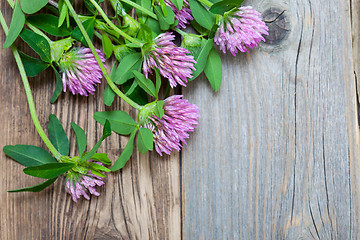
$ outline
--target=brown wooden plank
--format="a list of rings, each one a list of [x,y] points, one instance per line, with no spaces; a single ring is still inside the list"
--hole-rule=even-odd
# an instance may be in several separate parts
[[[0,176],[0,189],[1,193],[0,208],[0,239],[178,239],[180,235],[180,171],[179,154],[175,154],[170,157],[159,158],[156,153],[144,155],[136,153],[122,171],[109,175],[99,197],[93,197],[91,201],[81,200],[77,204],[72,202],[71,198],[64,190],[64,179],[58,180],[53,187],[40,193],[25,193],[9,194],[6,190],[33,185],[41,180],[26,176],[22,172],[23,167],[1,153],[2,172]],[[84,128],[87,133],[89,146],[93,146],[101,135],[102,127],[95,122],[92,117],[95,111],[105,110],[102,100],[103,84],[99,88],[94,97],[75,97],[68,93],[62,95],[55,105],[49,103],[55,83],[55,78],[50,70],[31,80],[31,85],[40,121],[45,128],[47,124],[47,120],[50,113],[56,114],[65,127],[67,134],[71,136],[71,154],[75,154],[75,138],[70,127],[71,120]],[[6,145],[21,144],[31,144],[44,147],[32,123],[20,77],[14,60],[10,50],[0,50],[0,84],[2,91],[0,98],[1,107],[0,112],[2,126],[0,130],[0,148]],[[99,151],[106,151],[115,160],[125,146],[127,139],[114,134],[106,142]],[[137,114],[121,101],[116,101],[112,109],[120,109],[129,111],[134,118]],[[5,1],[1,1],[0,8],[4,13],[9,24],[11,17],[11,10]],[[5,41],[4,33],[0,33],[0,46]],[[22,49],[26,48],[18,41]]]
[[[272,30],[268,45],[263,43],[259,49],[233,57],[229,54],[223,55],[224,69],[223,83],[220,92],[214,94],[204,77],[191,83],[185,91],[186,98],[200,107],[202,114],[199,127],[182,154],[183,160],[183,233],[185,239],[359,239],[359,138],[356,99],[352,62],[350,15],[350,1],[329,0],[266,1],[245,1],[264,14],[268,10],[274,13],[266,18]]]

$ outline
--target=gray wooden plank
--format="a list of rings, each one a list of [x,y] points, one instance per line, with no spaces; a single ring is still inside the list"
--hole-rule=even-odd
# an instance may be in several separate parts
[[[350,2],[339,0],[329,1],[325,0],[267,1],[245,1],[264,14],[266,10],[277,8],[279,13],[285,10],[282,17],[273,22],[278,28],[287,30],[284,39],[276,41],[281,34],[269,36],[270,44],[262,44],[259,49],[233,57],[229,54],[222,56],[224,67],[223,85],[218,93],[213,93],[204,77],[192,82],[185,90],[185,97],[200,107],[202,115],[199,127],[182,153],[183,189],[183,233],[185,239],[359,239],[359,187],[358,183],[359,139],[355,86],[352,64],[350,16]],[[280,21],[284,16],[287,20]]]

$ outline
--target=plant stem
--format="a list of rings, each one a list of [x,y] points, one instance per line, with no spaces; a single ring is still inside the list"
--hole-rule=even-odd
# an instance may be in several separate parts
[[[95,36],[98,38],[100,39],[98,40],[102,40],[102,36],[101,33],[97,32],[99,31],[94,31]]]
[[[26,21],[26,25],[34,32],[39,35],[40,35],[46,39],[49,43],[49,44],[53,41],[50,38],[39,29],[31,24],[27,22]]]
[[[207,0],[197,0],[202,3],[208,7],[210,8],[213,4],[213,3]]]
[[[140,5],[139,5],[134,2],[130,0],[119,0],[121,1],[128,4],[129,5],[139,10],[149,16],[155,19],[156,20],[158,20],[157,15],[145,8]]]
[[[143,108],[132,100],[119,90],[118,88],[113,82],[107,72],[105,67],[98,54],[91,40],[81,22],[79,18],[69,0],[64,0],[65,3],[68,7],[69,11],[74,19],[84,37],[92,52],[99,65],[108,84],[113,91],[121,98],[130,105],[140,111]]]
[[[29,106],[31,116],[36,129],[38,133],[48,148],[57,160],[59,160],[60,159],[62,155],[57,151],[55,147],[54,147],[42,128],[40,123],[35,109],[35,105],[33,99],[30,86],[29,83],[21,58],[17,49],[14,44],[11,47],[14,56],[22,79],[27,98]],[[0,12],[0,22],[4,31],[6,36],[8,33],[8,27],[3,16],[1,10]]]
[[[28,101],[31,116],[35,126],[40,136],[44,142],[56,159],[60,159],[61,155],[52,144],[42,128],[37,115],[36,113],[35,106],[32,95],[31,90],[27,76],[22,62],[19,53],[14,45],[11,46],[12,50],[19,69]]]
[[[185,32],[176,27],[172,29],[174,31],[178,33],[182,36],[184,36],[182,37],[186,36],[186,34],[189,34]]]
[[[133,38],[121,30],[113,23],[111,21],[107,16],[105,12],[102,9],[97,3],[95,0],[90,0],[90,1],[94,6],[106,22],[109,26],[110,26],[119,34],[129,41],[133,43],[139,45],[137,46],[141,46],[144,44],[142,43],[134,38]]]

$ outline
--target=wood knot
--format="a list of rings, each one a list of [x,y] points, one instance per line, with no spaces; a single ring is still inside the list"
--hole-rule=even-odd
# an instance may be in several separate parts
[[[286,10],[283,10],[279,8],[273,7],[272,7],[268,9],[262,14],[262,17],[269,29],[269,35],[265,36],[264,37],[266,41],[265,43],[270,45],[274,45],[278,44],[285,39],[288,34],[290,30],[290,23],[286,14]]]

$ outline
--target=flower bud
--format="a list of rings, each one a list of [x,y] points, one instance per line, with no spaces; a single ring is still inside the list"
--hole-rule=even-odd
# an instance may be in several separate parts
[[[126,28],[126,33],[131,36],[135,36],[139,30],[140,28],[140,24],[133,18],[130,15],[126,14],[123,18],[124,22],[124,26],[128,28]]]
[[[196,56],[200,53],[201,50],[202,38],[201,36],[193,34],[185,34],[183,38],[183,40],[181,44],[182,47],[190,51],[191,55]]]
[[[202,37],[198,35],[192,34],[186,34],[183,38],[183,40],[181,44],[181,47],[189,49],[190,48],[192,48],[201,47]]]
[[[116,59],[120,62],[125,56],[134,52],[135,52],[134,50],[130,48],[125,45],[117,45],[115,46],[114,47],[114,54]]]

